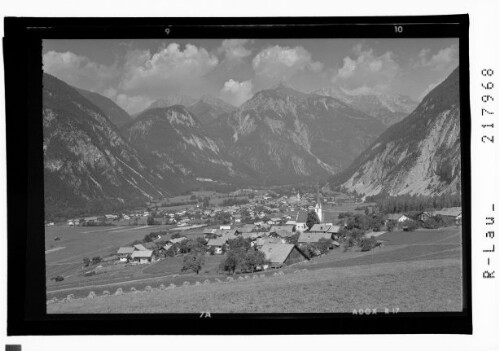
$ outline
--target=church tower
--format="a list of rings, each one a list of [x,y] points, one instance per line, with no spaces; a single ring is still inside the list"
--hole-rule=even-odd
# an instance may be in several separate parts
[[[320,223],[323,223],[323,218],[322,205],[320,197],[319,186],[317,186],[317,202],[315,208],[315,212],[317,213]]]

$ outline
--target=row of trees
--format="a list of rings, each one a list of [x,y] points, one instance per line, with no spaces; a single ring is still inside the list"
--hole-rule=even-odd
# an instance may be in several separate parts
[[[453,194],[447,193],[437,196],[413,195],[407,195],[391,196],[386,193],[366,197],[365,202],[376,202],[380,211],[386,213],[398,213],[412,211],[423,211],[433,209],[438,209],[450,207],[456,207],[461,206],[461,194],[459,193]]]
[[[252,272],[256,271],[258,267],[266,264],[265,255],[260,251],[255,250],[251,245],[251,240],[239,237],[235,239],[228,240],[227,245],[230,249],[225,260],[219,265],[219,270],[235,274],[236,271],[245,272]]]

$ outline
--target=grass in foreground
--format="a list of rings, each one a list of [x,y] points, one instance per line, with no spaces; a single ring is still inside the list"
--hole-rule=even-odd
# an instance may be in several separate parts
[[[335,268],[327,268],[304,272],[227,283],[213,283],[205,285],[181,287],[169,290],[154,289],[150,292],[129,293],[119,296],[99,297],[92,299],[79,299],[63,303],[51,304],[47,306],[47,313],[198,313],[205,310],[214,313],[287,313],[351,312],[355,309],[366,308],[384,310],[384,308],[399,308],[401,312],[442,311],[462,311],[462,272],[460,259],[442,259],[425,261],[401,262],[396,265],[385,263],[371,265]]]

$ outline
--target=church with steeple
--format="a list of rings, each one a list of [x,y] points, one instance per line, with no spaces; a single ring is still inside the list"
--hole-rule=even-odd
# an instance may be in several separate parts
[[[323,223],[323,213],[321,200],[320,195],[319,188],[317,185],[317,198],[316,200],[317,202],[315,207],[315,211],[318,216],[320,223]]]

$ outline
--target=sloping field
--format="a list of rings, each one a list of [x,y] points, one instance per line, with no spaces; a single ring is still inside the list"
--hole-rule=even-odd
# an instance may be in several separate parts
[[[438,260],[403,262],[397,264],[385,263],[371,265],[321,269],[287,273],[281,276],[269,276],[241,281],[214,283],[198,285],[183,286],[165,290],[154,289],[150,292],[126,293],[120,296],[102,296],[91,299],[84,298],[61,303],[52,303],[47,306],[47,313],[199,313],[199,311],[209,311],[213,313],[290,313],[319,312],[351,312],[355,309],[376,308],[382,312],[385,308],[399,308],[401,312],[444,311],[460,311],[462,307],[462,292],[461,261],[456,259],[442,259]]]

